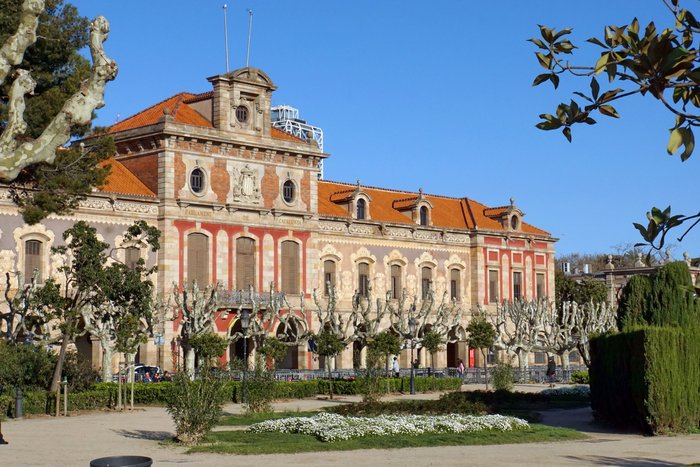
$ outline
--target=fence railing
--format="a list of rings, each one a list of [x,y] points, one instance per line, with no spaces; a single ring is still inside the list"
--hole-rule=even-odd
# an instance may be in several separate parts
[[[329,374],[327,370],[319,369],[315,370],[305,369],[281,369],[275,371],[275,380],[280,381],[304,381],[318,379],[327,379]],[[521,372],[518,368],[514,368],[516,380],[521,383],[543,383],[547,381],[546,372],[546,367],[531,367]],[[485,370],[481,368],[466,368],[462,376],[464,384],[481,384],[485,383],[486,370],[489,374],[489,381],[492,380],[492,367]],[[458,377],[457,368],[416,368],[415,377]],[[344,369],[331,370],[331,377],[335,379],[353,379],[362,376],[364,370]],[[557,368],[556,381],[566,383],[570,382],[572,372],[586,370],[586,366],[573,366],[567,369]],[[238,370],[229,372],[232,379],[242,379],[243,371]],[[399,373],[401,377],[410,377],[410,369],[402,368]]]

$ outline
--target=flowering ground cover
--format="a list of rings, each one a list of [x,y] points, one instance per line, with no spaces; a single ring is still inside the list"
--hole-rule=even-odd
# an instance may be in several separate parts
[[[435,416],[421,415],[383,415],[375,417],[349,417],[325,412],[311,417],[293,417],[256,423],[247,429],[252,433],[268,432],[293,433],[312,435],[324,442],[332,442],[370,436],[417,435],[433,432],[437,433],[444,432],[461,433],[483,431],[502,431],[521,430],[529,428],[528,422],[518,418],[499,415],[489,415],[477,416],[456,414]]]

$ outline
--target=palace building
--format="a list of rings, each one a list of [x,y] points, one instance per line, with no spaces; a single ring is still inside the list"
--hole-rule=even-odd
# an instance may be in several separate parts
[[[89,221],[107,243],[120,246],[127,226],[141,218],[162,230],[161,249],[156,253],[133,248],[119,252],[130,260],[143,256],[149,264],[158,264],[157,291],[167,296],[177,286],[196,280],[200,284],[221,283],[225,291],[245,290],[266,291],[271,283],[287,296],[294,309],[303,292],[308,302],[302,315],[299,309],[290,310],[307,330],[318,330],[309,294],[315,289],[322,295],[328,282],[336,286],[339,310],[350,310],[354,291],[395,300],[403,293],[421,298],[429,288],[440,298],[445,292],[467,312],[454,333],[459,338],[437,357],[436,366],[456,366],[456,358],[475,363],[464,341],[464,329],[476,304],[486,308],[504,299],[554,297],[554,238],[547,232],[523,221],[524,213],[513,202],[492,208],[470,198],[457,198],[349,183],[321,180],[320,173],[327,157],[311,134],[288,132],[273,126],[272,98],[276,88],[270,78],[259,69],[245,68],[209,78],[213,90],[200,94],[182,92],[117,123],[109,130],[117,146],[108,183],[84,202],[72,216],[52,216],[35,226],[24,225],[6,190],[0,190],[0,272],[21,271],[29,276],[36,267],[43,278],[53,275],[64,260],[49,251],[62,241],[62,232],[80,218]],[[164,327],[165,345],[144,344],[139,353],[140,361],[170,369],[181,362],[177,326],[171,322]],[[314,368],[318,366],[305,344],[291,349],[283,366],[290,368]],[[99,342],[84,336],[75,345],[99,366],[101,350]],[[240,326],[235,312],[222,314],[217,320],[218,332],[228,336]],[[340,369],[353,367],[353,348],[348,348],[335,363]],[[227,359],[240,355],[241,349],[232,344]],[[408,356],[402,356],[402,365],[408,366]],[[238,305],[227,304],[234,312]]]

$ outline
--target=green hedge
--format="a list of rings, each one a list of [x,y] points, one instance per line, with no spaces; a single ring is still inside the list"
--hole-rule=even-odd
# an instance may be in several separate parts
[[[644,327],[617,334],[601,336],[591,339],[591,366],[589,371],[591,390],[591,404],[596,416],[616,424],[636,426],[649,433],[682,432],[700,428],[700,339],[699,329]]]
[[[69,394],[68,411],[81,410],[96,410],[116,407],[118,398],[118,383],[98,383],[92,390]],[[309,381],[276,382],[274,399],[301,399],[329,393],[329,380],[307,380]],[[134,383],[134,403],[138,405],[165,405],[168,389],[171,383],[162,381],[161,383]],[[56,400],[45,391],[31,391],[24,394],[24,410],[26,414],[54,413]],[[421,378],[415,378],[416,392],[459,390],[461,382],[458,378]],[[333,393],[339,395],[353,395],[362,393],[364,383],[362,379],[356,380],[333,380]],[[388,387],[388,392],[408,392],[410,387],[409,378],[387,378],[382,381],[382,387]],[[14,397],[5,395],[0,397],[0,409],[3,414],[14,416]],[[233,402],[240,402],[242,386],[240,381],[227,382],[227,390]],[[127,386],[127,401],[130,397],[130,386]]]

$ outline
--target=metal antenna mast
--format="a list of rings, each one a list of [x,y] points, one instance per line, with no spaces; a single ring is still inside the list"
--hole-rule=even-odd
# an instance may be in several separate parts
[[[249,22],[248,41],[247,48],[246,63],[246,67],[250,66],[249,65],[250,50],[251,38],[252,27],[253,17],[253,11],[250,9],[248,9],[249,17]]]
[[[229,44],[227,22],[227,4],[223,4],[224,24],[225,46],[226,73],[230,72],[229,71]]]

